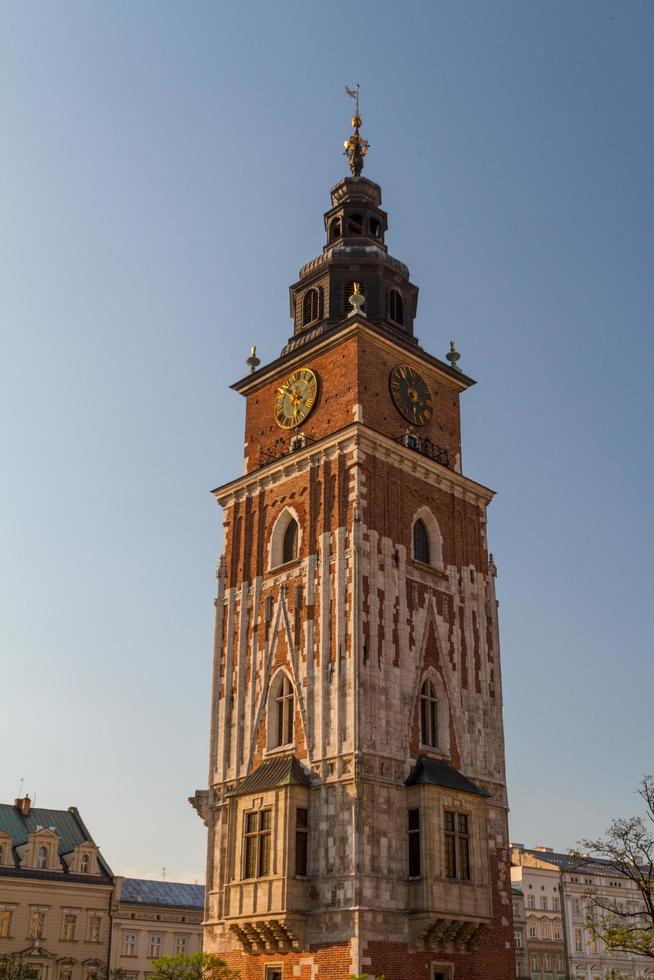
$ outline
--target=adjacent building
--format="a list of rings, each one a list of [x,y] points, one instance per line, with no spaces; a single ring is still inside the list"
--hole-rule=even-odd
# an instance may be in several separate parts
[[[91,980],[106,968],[109,956],[110,928],[110,907],[113,882],[112,873],[75,807],[59,810],[32,807],[28,796],[15,801],[14,805],[0,804],[0,957],[18,955],[33,969],[38,980]]]
[[[558,870],[524,864],[519,864],[510,870],[514,887],[518,885],[522,893],[525,919],[525,945],[528,976],[533,980],[566,980],[567,970],[563,920],[560,889],[560,878]]]
[[[588,858],[581,859],[543,847],[528,849],[518,843],[512,846],[512,878],[515,884],[519,883],[525,895],[528,936],[527,940],[532,980],[551,980],[544,966],[555,961],[558,947],[553,942],[560,921],[567,968],[561,974],[573,980],[649,980],[654,977],[654,965],[651,960],[629,954],[611,951],[593,934],[592,923],[596,899],[621,911],[637,911],[642,904],[638,890],[631,881],[605,862]]]
[[[514,885],[512,889],[512,905],[514,932],[514,938],[516,969],[516,977],[520,980],[530,980],[531,976],[528,963],[526,938],[527,928],[524,900],[522,888]]]
[[[202,950],[202,926],[204,902],[204,887],[199,885],[120,877],[116,877],[111,909],[112,929],[110,968],[125,971],[126,980],[145,980],[152,971],[152,961],[160,956],[185,955]]]
[[[462,472],[460,398],[474,382],[460,370],[454,344],[442,359],[422,348],[413,332],[419,294],[406,265],[388,253],[380,186],[360,174],[366,146],[356,114],[347,145],[352,174],[332,187],[323,252],[303,266],[289,293],[293,333],[277,358],[262,367],[254,351],[248,360],[251,372],[232,386],[245,398],[245,474],[215,491],[225,529],[225,552],[219,567],[208,788],[192,799],[209,828],[205,946],[252,980],[342,980],[359,972],[392,980],[507,980],[515,975],[495,566],[486,545],[487,510],[494,493]],[[430,331],[447,348],[445,328]]]

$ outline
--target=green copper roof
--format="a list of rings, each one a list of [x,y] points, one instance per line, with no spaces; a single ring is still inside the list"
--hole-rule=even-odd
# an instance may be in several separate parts
[[[13,848],[26,844],[28,840],[28,834],[36,832],[38,828],[53,828],[59,837],[59,856],[69,855],[77,845],[87,842],[94,843],[76,808],[72,807],[66,810],[54,810],[42,808],[31,808],[28,816],[23,816],[15,806],[10,804],[0,804],[0,830],[11,835]],[[111,875],[111,871],[100,854],[99,863],[103,874]]]
[[[421,757],[404,785],[429,784],[484,796],[491,795],[466,777],[447,761]]]
[[[308,773],[294,755],[288,755],[273,759],[264,763],[251,773],[235,788],[229,792],[226,796],[239,796],[271,789],[281,786],[295,784],[310,786],[310,778]]]

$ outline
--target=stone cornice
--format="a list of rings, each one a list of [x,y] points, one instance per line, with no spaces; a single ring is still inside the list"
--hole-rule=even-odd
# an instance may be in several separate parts
[[[354,462],[362,462],[366,454],[373,455],[394,465],[402,471],[413,474],[445,491],[476,504],[487,504],[494,498],[494,491],[396,442],[389,437],[360,423],[356,422],[316,442],[242,476],[212,491],[220,505],[224,507],[269,488],[282,480],[303,473],[323,460],[331,459],[345,453],[354,453]]]
[[[397,354],[421,371],[427,366],[444,384],[458,391],[462,391],[475,384],[474,380],[418,347],[412,338],[404,338],[398,333],[393,333],[370,321],[355,316],[322,333],[314,340],[308,342],[269,363],[231,385],[232,389],[243,395],[251,394],[277,377],[281,368],[291,372],[296,366],[304,365],[308,357],[315,357],[357,335],[370,339],[383,348]]]

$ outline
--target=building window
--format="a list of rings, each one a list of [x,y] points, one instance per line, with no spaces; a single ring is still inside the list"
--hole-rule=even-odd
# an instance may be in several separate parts
[[[291,519],[285,531],[282,546],[282,563],[285,564],[297,559],[298,553],[298,526],[297,521]]]
[[[419,878],[421,874],[421,852],[420,829],[420,812],[418,808],[408,810],[408,865],[410,878]]]
[[[399,291],[395,289],[391,289],[389,293],[389,316],[392,321],[400,325],[403,325],[403,302],[402,297]]]
[[[271,808],[256,811],[252,811],[245,814],[245,833],[244,866],[243,879],[264,877],[270,874],[271,854]]]
[[[271,733],[274,748],[292,744],[294,731],[294,694],[291,681],[283,671],[278,678],[273,702],[275,715],[273,727]]]
[[[97,943],[101,941],[101,931],[102,919],[99,914],[90,914],[88,919],[87,940],[89,942]]]
[[[581,914],[581,906],[580,901],[577,897],[572,900],[572,909],[573,913],[578,915]]]
[[[265,980],[283,980],[283,973],[281,967],[273,967],[267,966],[265,969]]]
[[[564,963],[562,954],[557,954],[556,959],[556,969],[559,971],[563,971],[564,967]]]
[[[154,934],[149,936],[149,948],[148,957],[154,959],[161,957],[162,937],[159,935]]]
[[[547,919],[543,919],[541,925],[541,938],[546,939],[550,939],[550,924]]]
[[[421,740],[422,744],[434,748],[438,746],[438,701],[435,687],[431,679],[426,679],[422,686],[420,697],[421,721]]]
[[[356,213],[349,216],[348,221],[348,235],[363,235],[363,215]]]
[[[5,847],[4,843],[0,843],[0,864],[4,864],[5,862]]]
[[[537,928],[535,924],[530,924],[529,927],[529,938],[533,939],[538,938]]]
[[[30,919],[30,926],[29,937],[35,939],[42,939],[45,935],[45,925],[46,911],[39,909],[32,909]]]
[[[562,938],[561,926],[557,924],[557,925],[554,926],[553,932],[553,936],[554,940],[556,940],[560,941]]]
[[[296,848],[295,853],[296,875],[304,877],[308,875],[308,810],[305,808],[296,808]]]
[[[552,909],[555,911],[560,911],[560,901],[558,897],[553,897],[552,900]]]
[[[527,908],[530,909],[535,909],[535,896],[533,895],[528,895],[527,898]]]
[[[90,856],[87,852],[82,855],[80,866],[80,873],[89,873],[90,865]]]
[[[543,910],[547,910],[548,907],[547,896],[542,895],[541,897],[540,895],[540,908]]]
[[[551,965],[552,967],[551,959],[551,955],[547,953],[545,954],[544,955],[544,970],[547,971],[551,971]]]
[[[539,968],[539,964],[538,955],[536,954],[532,954],[531,959],[531,964],[532,970],[537,971]]]
[[[514,932],[514,944],[516,949],[522,949],[522,933],[519,929]]]
[[[62,925],[62,940],[69,941],[74,941],[76,937],[77,913],[71,912],[65,912],[63,916]]]
[[[2,909],[0,912],[0,938],[9,938],[11,935],[12,922],[13,914],[13,910],[7,909]]]
[[[444,815],[446,877],[465,881],[470,879],[469,834],[469,824],[467,815],[445,810]]]
[[[123,941],[122,956],[137,956],[137,935],[133,933],[123,933]]]
[[[333,241],[340,237],[341,237],[341,218],[334,218],[330,224],[330,230],[329,235],[330,241]]]
[[[382,236],[381,231],[381,224],[378,218],[371,217],[369,220],[370,234],[373,237],[380,240]]]
[[[574,935],[575,937],[575,952],[580,953],[584,951],[583,935],[583,931],[580,929],[575,929]]]
[[[71,980],[72,974],[72,966],[68,965],[60,965],[58,976],[59,980]]]
[[[37,869],[43,869],[47,868],[48,864],[48,848],[45,846],[41,846],[38,851],[37,858]]]
[[[304,294],[302,306],[302,324],[305,326],[320,318],[322,314],[322,294],[322,289],[313,287]]]
[[[176,955],[186,955],[188,951],[188,937],[184,936],[176,936],[175,939],[174,950]]]
[[[417,519],[414,524],[413,529],[413,556],[416,561],[429,565],[430,563],[430,545],[429,536],[425,524],[421,519]]]

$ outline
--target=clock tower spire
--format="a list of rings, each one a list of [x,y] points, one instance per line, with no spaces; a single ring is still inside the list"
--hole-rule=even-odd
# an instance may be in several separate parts
[[[489,560],[485,523],[493,492],[462,472],[459,398],[474,381],[461,371],[453,345],[446,362],[423,350],[413,332],[419,294],[404,263],[389,255],[380,186],[361,174],[366,149],[357,103],[353,134],[345,145],[351,173],[332,188],[322,253],[303,266],[289,293],[293,332],[276,359],[262,366],[253,349],[247,374],[232,386],[246,401],[244,474],[213,491],[224,515],[225,551],[219,564],[208,787],[192,800],[208,826],[207,897],[204,949],[222,956],[246,980],[342,980],[361,973],[393,980],[509,980],[514,974],[499,646],[494,564]]]

